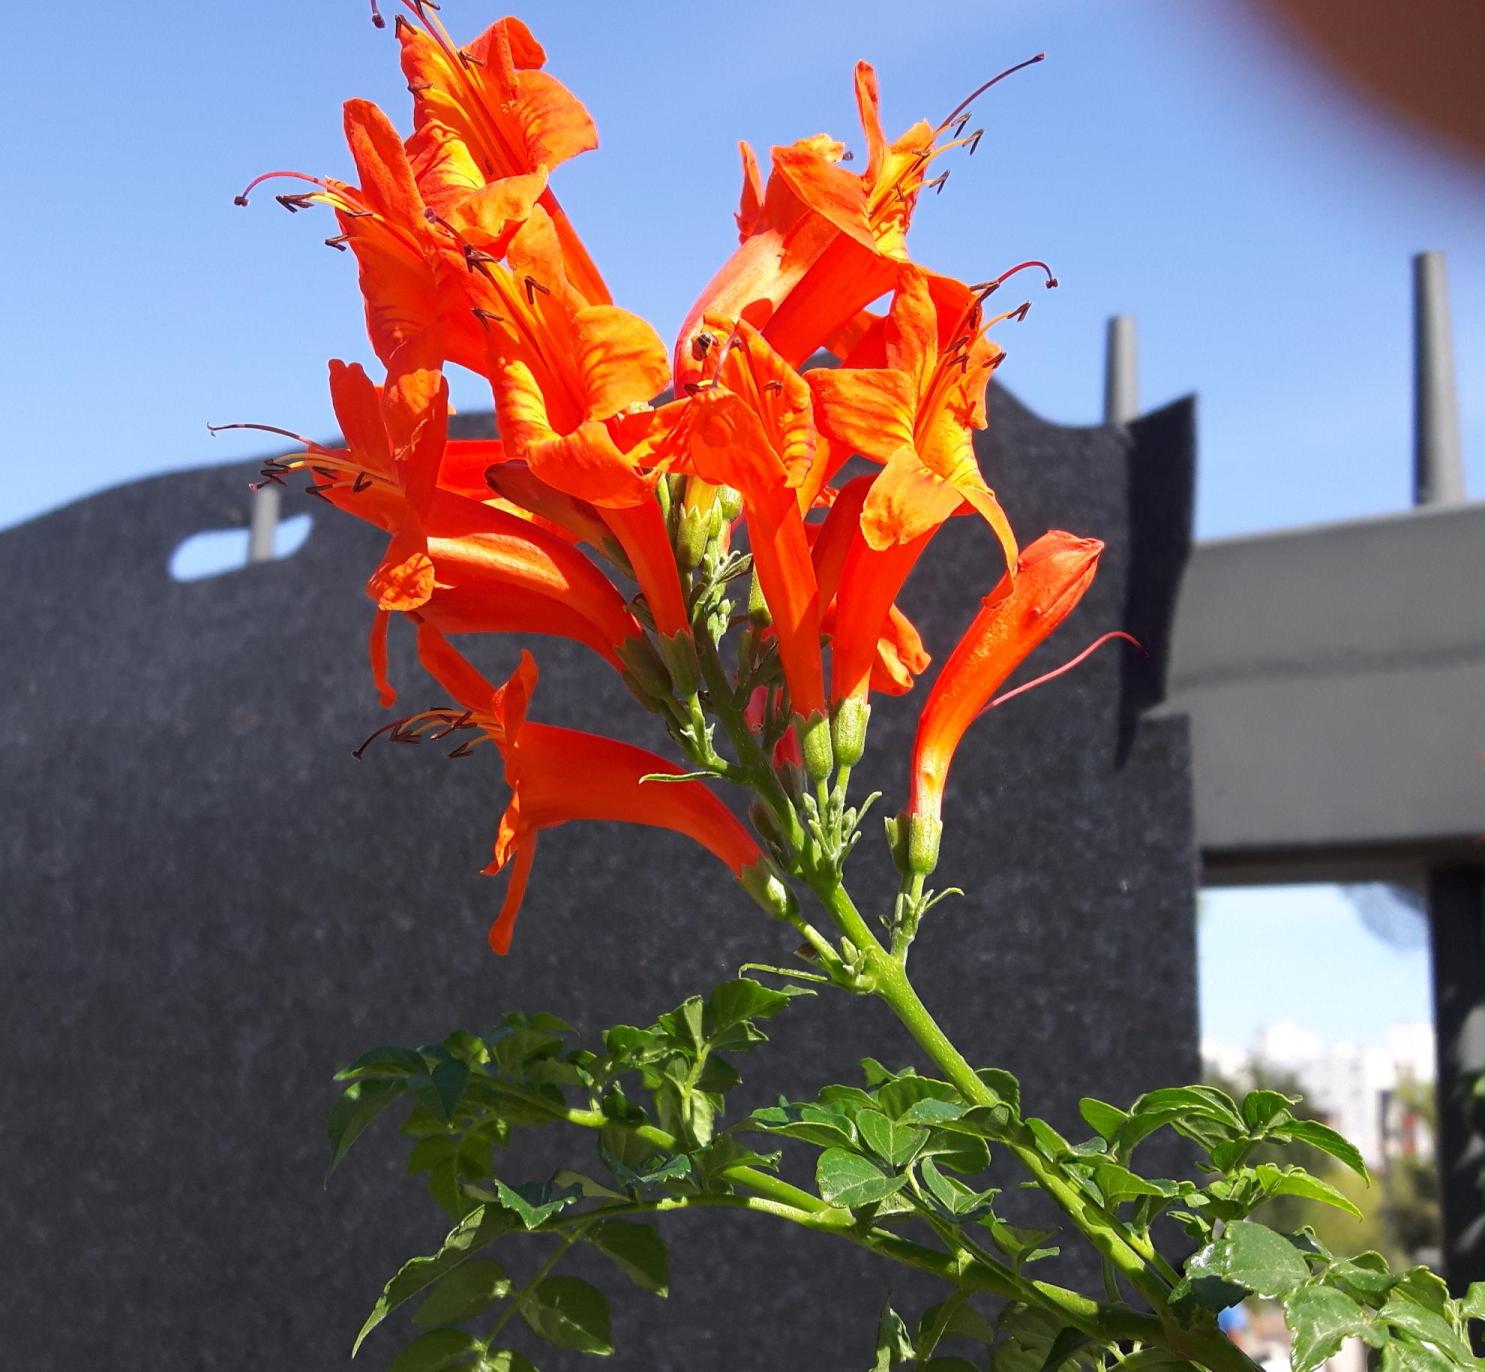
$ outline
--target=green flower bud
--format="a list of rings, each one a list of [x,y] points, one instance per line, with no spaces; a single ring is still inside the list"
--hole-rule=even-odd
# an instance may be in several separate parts
[[[816,713],[807,720],[795,719],[795,726],[799,739],[806,772],[811,779],[817,781],[827,778],[834,768],[834,759],[831,744],[831,731],[828,719],[823,713]]]
[[[836,709],[831,724],[831,737],[836,765],[844,767],[854,767],[864,754],[866,734],[870,713],[870,706],[866,699],[852,696],[842,701]]]
[[[635,634],[618,647],[617,652],[626,669],[626,685],[631,677],[634,684],[631,688],[642,701],[662,699],[671,695],[671,678],[665,664],[657,654],[647,637]]]
[[[755,570],[750,581],[748,604],[748,617],[751,624],[758,627],[766,627],[772,623],[772,616],[763,594],[760,582]]]
[[[659,639],[660,656],[668,672],[676,694],[683,699],[693,696],[700,687],[700,668],[693,639],[689,631],[681,631],[672,636],[661,635]]]
[[[760,858],[757,862],[744,869],[739,877],[739,884],[772,918],[789,919],[797,915],[798,905],[795,897],[767,858]]]

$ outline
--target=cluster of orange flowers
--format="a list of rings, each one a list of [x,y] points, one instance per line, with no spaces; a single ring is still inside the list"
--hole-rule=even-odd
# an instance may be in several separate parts
[[[1002,547],[1008,570],[940,674],[921,714],[907,815],[935,834],[945,779],[957,741],[1008,675],[1066,616],[1091,581],[1101,544],[1052,532],[1022,551],[975,461],[971,431],[986,424],[985,388],[1002,352],[988,337],[984,300],[1002,279],[972,287],[909,261],[904,236],[934,159],[967,138],[961,110],[936,127],[921,121],[894,142],[882,135],[874,71],[859,63],[854,86],[867,146],[864,167],[848,170],[843,145],[821,134],[775,150],[767,182],[745,144],[738,248],[692,306],[671,353],[648,323],[616,305],[548,183],[554,168],[597,143],[588,111],[544,69],[545,53],[522,22],[506,17],[460,48],[420,0],[395,25],[413,104],[413,133],[405,140],[375,104],[349,101],[344,123],[359,185],[312,177],[310,193],[278,197],[289,209],[327,203],[357,264],[371,342],[386,374],[379,385],[358,365],[330,363],[330,388],[344,446],[313,445],[277,465],[312,470],[320,496],[388,533],[388,550],[366,586],[377,607],[370,652],[384,705],[395,699],[386,677],[387,624],[394,613],[414,621],[422,663],[502,752],[511,793],[489,870],[514,869],[490,942],[506,950],[541,829],[575,819],[618,819],[675,828],[701,842],[763,899],[773,871],[758,842],[701,780],[646,785],[644,776],[680,771],[666,759],[617,741],[526,719],[537,668],[530,657],[497,689],[448,641],[459,633],[555,634],[586,644],[643,698],[696,696],[696,658],[689,588],[701,545],[745,532],[781,673],[749,717],[791,717],[802,764],[816,780],[859,758],[870,692],[906,693],[930,661],[917,632],[893,602],[920,555],[950,515],[980,515]],[[500,439],[449,439],[447,364],[484,374],[492,387]],[[836,483],[853,455],[878,464],[870,475]],[[823,347],[841,364],[799,371]],[[614,571],[639,589],[633,598],[614,583]]]

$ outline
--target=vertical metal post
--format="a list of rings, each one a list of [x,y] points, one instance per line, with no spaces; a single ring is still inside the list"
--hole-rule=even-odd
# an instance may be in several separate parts
[[[1464,501],[1465,493],[1457,393],[1455,383],[1444,254],[1432,251],[1416,254],[1413,259],[1414,335],[1414,505],[1443,504]]]
[[[1125,424],[1134,420],[1139,412],[1136,340],[1134,319],[1127,315],[1118,315],[1108,319],[1106,341],[1104,404],[1104,421],[1108,424]]]
[[[1485,1140],[1480,1133],[1481,1107],[1472,1090],[1479,1073],[1485,1072],[1485,866],[1472,863],[1436,867],[1428,872],[1427,897],[1431,937],[1437,1077],[1437,1156],[1442,1206],[1444,1271],[1453,1292],[1461,1297],[1472,1282],[1485,1280],[1485,1199],[1480,1188],[1485,1164]]]
[[[271,560],[274,556],[275,531],[279,516],[281,491],[276,482],[266,481],[253,495],[249,532],[248,563],[253,563]]]

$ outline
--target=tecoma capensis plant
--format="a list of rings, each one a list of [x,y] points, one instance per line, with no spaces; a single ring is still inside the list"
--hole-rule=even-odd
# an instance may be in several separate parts
[[[1333,1256],[1312,1235],[1264,1227],[1264,1201],[1293,1194],[1349,1209],[1352,1202],[1301,1165],[1249,1164],[1257,1144],[1303,1144],[1365,1174],[1358,1151],[1284,1095],[1257,1089],[1240,1101],[1201,1085],[1151,1091],[1125,1107],[1085,1098],[1086,1139],[1069,1140],[1030,1110],[1009,1072],[976,1064],[945,1036],[911,983],[908,952],[947,890],[932,890],[956,747],[1007,694],[1006,680],[1075,610],[1099,569],[1100,541],[1055,529],[1022,546],[977,463],[971,437],[986,424],[986,385],[1004,355],[991,334],[1029,305],[998,309],[1003,288],[1038,261],[968,284],[911,260],[905,238],[920,197],[981,141],[973,109],[998,76],[947,114],[886,137],[873,68],[858,62],[853,83],[865,143],[854,158],[825,134],[773,149],[767,178],[745,144],[737,248],[695,300],[672,347],[613,298],[551,185],[564,162],[597,146],[594,125],[523,22],[504,17],[461,47],[430,0],[405,0],[392,27],[413,103],[409,137],[371,102],[349,100],[343,121],[357,181],[272,172],[292,182],[276,199],[294,213],[325,205],[357,274],[376,370],[332,360],[328,386],[343,438],[269,461],[264,480],[307,475],[312,494],[387,535],[369,579],[371,675],[386,707],[395,705],[386,650],[394,619],[449,702],[376,731],[498,756],[509,792],[486,871],[506,876],[490,947],[508,954],[543,830],[578,820],[617,820],[675,830],[802,949],[795,968],[755,965],[639,1027],[619,1025],[582,1042],[553,1014],[512,1011],[482,1037],[460,1029],[434,1045],[374,1048],[344,1070],[329,1129],[334,1164],[375,1117],[400,1108],[411,1164],[453,1225],[440,1248],[392,1275],[354,1344],[408,1306],[412,1327],[395,1369],[531,1369],[541,1344],[609,1353],[611,1296],[561,1268],[580,1245],[611,1258],[618,1294],[666,1292],[665,1215],[682,1209],[734,1208],[824,1234],[942,1279],[942,1301],[923,1311],[886,1311],[839,1364],[886,1369],[1251,1368],[1218,1327],[1217,1311],[1251,1294],[1282,1300],[1302,1372],[1357,1335],[1395,1372],[1475,1366],[1469,1321],[1485,1315],[1485,1289],[1455,1299],[1428,1269],[1391,1273],[1379,1255]],[[740,1056],[764,1044],[763,1020],[807,1013],[809,995],[878,997],[900,1020],[924,1070],[881,1067],[909,1044],[862,1044],[864,1076],[724,1122]],[[488,681],[454,640],[487,633],[573,639],[594,653],[668,730],[677,758],[540,720],[537,660],[525,650],[508,681]],[[895,601],[940,528],[956,514],[980,523],[997,571],[969,628],[924,690],[930,652]],[[886,824],[898,889],[853,896],[845,870],[876,797],[852,795],[875,695],[922,695],[906,790]],[[1060,1243],[1090,1244],[1104,1275],[1093,1295],[1038,1278],[1054,1234],[1008,1223],[984,1174],[995,1153],[1062,1212]],[[448,364],[489,379],[500,439],[450,439]],[[513,1131],[547,1128],[552,1168],[537,1181],[504,1176],[498,1158]],[[1139,1144],[1165,1128],[1192,1144],[1195,1179],[1144,1176]],[[781,1179],[781,1151],[804,1155],[813,1187]],[[822,348],[840,365],[800,370]],[[559,1136],[585,1145],[570,1167]]]

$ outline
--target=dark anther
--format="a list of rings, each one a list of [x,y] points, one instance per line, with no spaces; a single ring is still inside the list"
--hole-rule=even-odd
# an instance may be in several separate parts
[[[473,748],[479,740],[475,739],[471,739],[463,742],[447,754],[450,759],[456,759],[466,757],[471,753]]]
[[[397,730],[413,717],[409,716],[384,724],[370,734],[353,752],[354,757],[361,759],[369,745],[384,733]]]
[[[488,264],[498,262],[499,259],[486,252],[466,243],[463,247],[463,253],[467,269],[471,271],[478,269],[488,277],[490,274],[488,270]]]
[[[407,724],[414,717],[410,717],[399,722],[389,733],[389,741],[394,743],[415,744],[420,744],[422,740],[420,735],[416,731],[404,730],[403,726]]]
[[[324,244],[337,250],[343,252],[347,250],[347,245],[350,240],[350,234],[341,234],[341,235],[329,237],[324,240]]]
[[[1020,306],[1006,315],[1006,319],[1018,322],[1023,322],[1031,307],[1031,301],[1026,301]]]
[[[924,182],[922,188],[924,189],[933,188],[936,194],[941,193],[943,187],[949,178],[950,172],[946,171],[935,178]]]
[[[534,304],[535,293],[539,292],[544,295],[550,295],[550,289],[528,274],[524,279],[524,284],[529,304]]]
[[[967,154],[971,156],[975,153],[984,135],[985,130],[981,127],[971,136],[967,144]]]
[[[971,113],[967,110],[955,120],[950,131],[952,137],[956,139],[961,136],[971,117]]]
[[[423,92],[432,88],[433,83],[429,82],[420,82],[416,83],[407,83],[407,90],[415,96]]]
[[[847,149],[842,154],[838,161],[845,163],[854,161],[854,151]]]
[[[700,361],[704,360],[708,352],[717,342],[715,336],[709,332],[702,331],[693,338],[690,349],[693,359]]]
[[[446,721],[445,727],[429,735],[430,741],[440,741],[450,734],[471,726],[472,711],[466,709],[462,714]]]
[[[249,203],[247,196],[239,194],[233,197],[233,205],[241,207],[246,207]]]
[[[279,194],[274,197],[280,205],[291,213],[296,213],[302,210],[310,208],[314,203],[310,196],[305,194]]]
[[[763,384],[762,391],[776,393],[781,392],[783,387],[783,382],[778,379],[773,379]]]
[[[399,37],[406,31],[412,30],[412,26],[405,16],[399,13],[395,16],[394,25],[394,30]]]
[[[684,388],[688,395],[693,397],[706,388],[701,383],[693,381],[684,382]]]
[[[305,492],[328,502],[328,498],[325,494],[326,487],[312,483],[304,488]]]
[[[312,466],[310,469],[313,473],[332,483],[339,479],[339,473],[334,469],[321,466]]]
[[[458,52],[461,63],[467,67],[472,66],[483,67],[484,63],[466,50],[462,49]]]
[[[367,209],[338,209],[337,212],[341,217],[349,219],[357,219],[365,217],[373,217],[374,211]]]
[[[364,471],[359,473],[352,488],[353,493],[359,494],[373,484],[370,475]]]
[[[505,323],[505,317],[497,313],[481,307],[473,307],[472,312],[482,325],[486,325],[491,322],[498,323]]]

